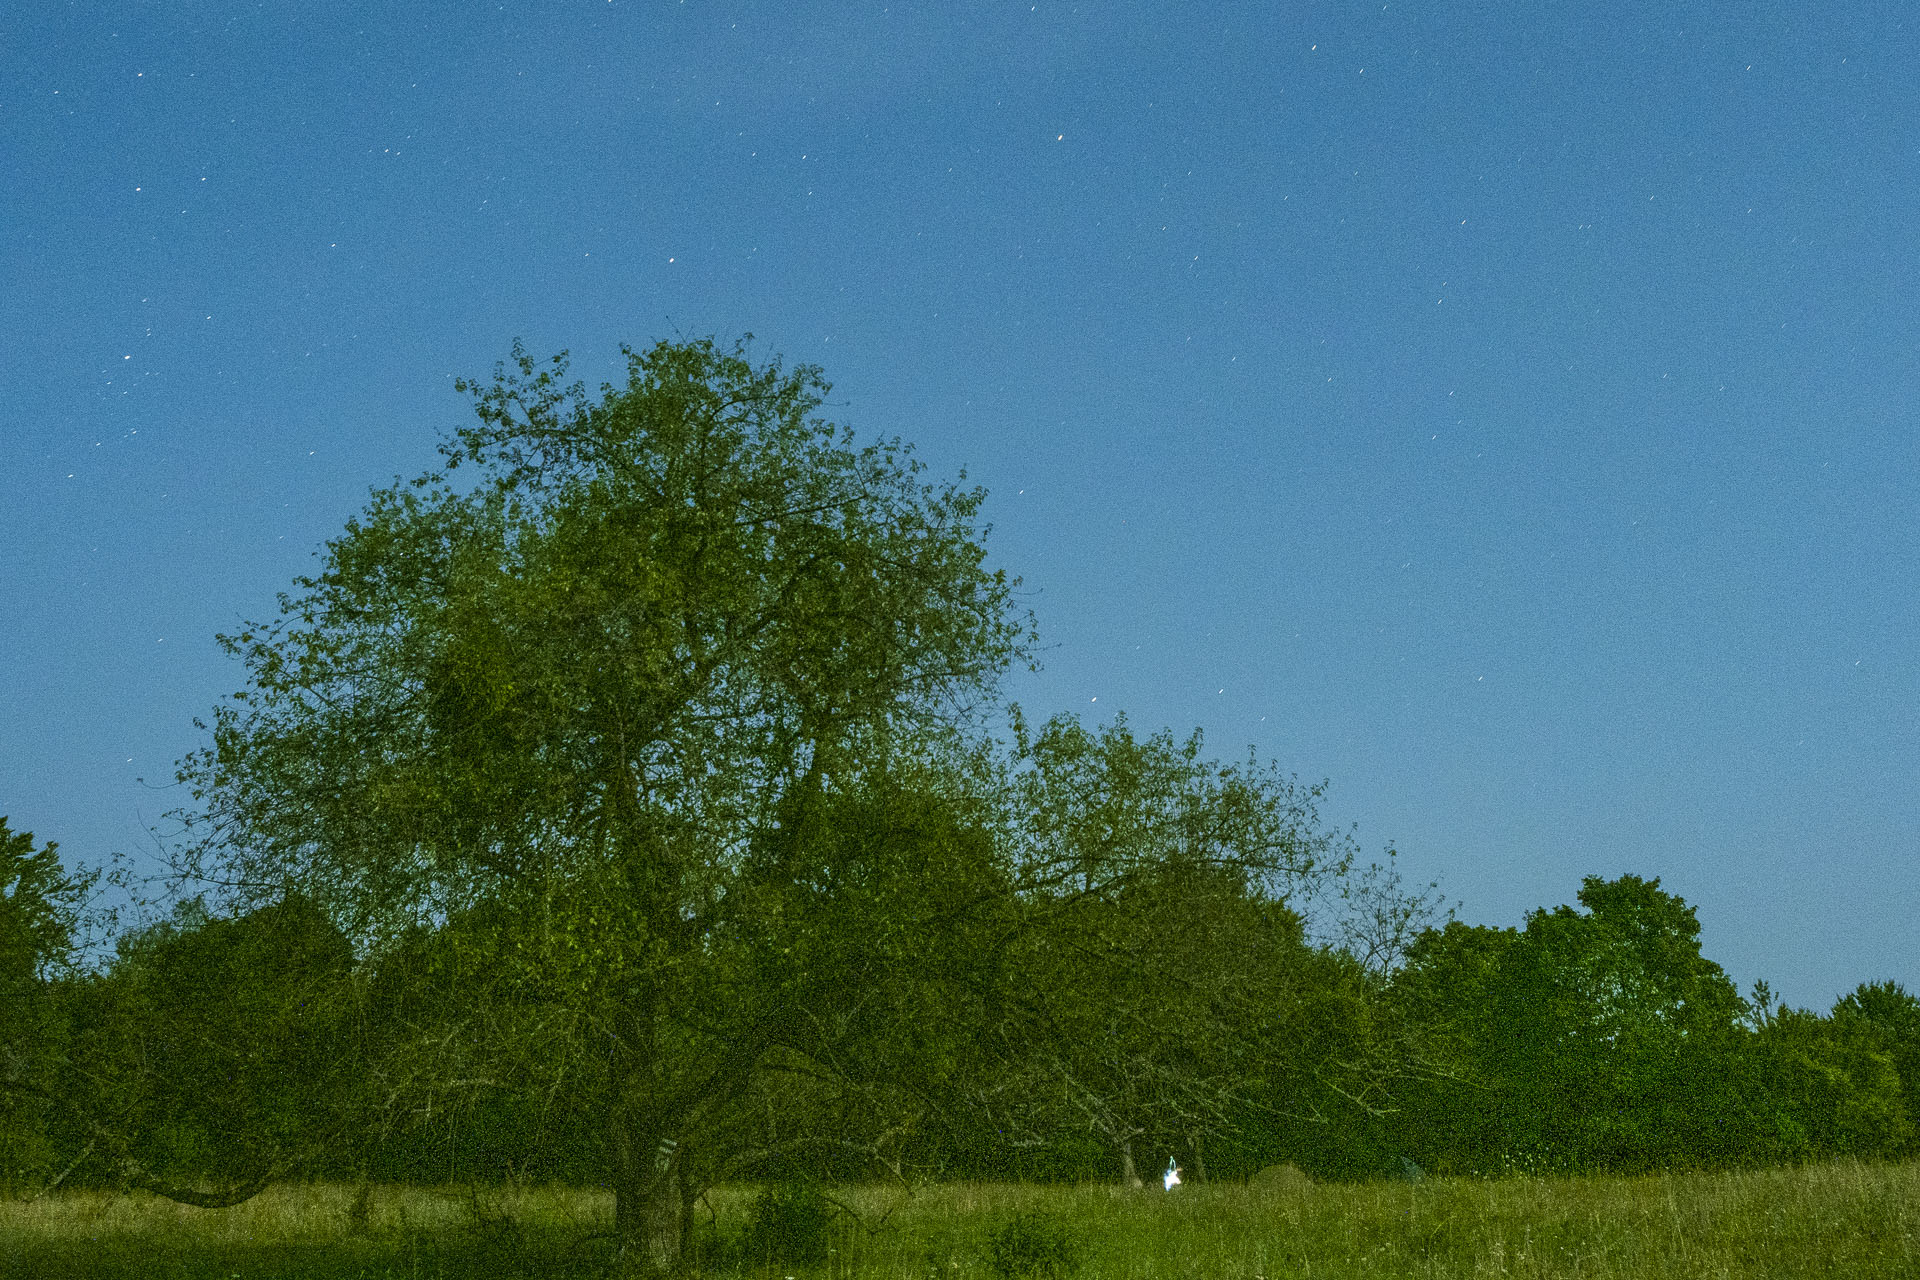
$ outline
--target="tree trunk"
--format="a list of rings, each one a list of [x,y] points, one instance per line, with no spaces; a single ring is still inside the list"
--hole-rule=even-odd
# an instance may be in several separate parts
[[[619,1271],[653,1276],[671,1274],[680,1265],[682,1238],[681,1152],[669,1118],[658,1111],[656,1059],[651,1010],[629,1002],[616,1019],[617,1032],[608,1058],[612,1099],[609,1117]]]
[[[615,1228],[620,1266],[625,1272],[651,1276],[671,1274],[679,1265],[684,1237],[684,1208],[678,1148],[668,1139],[645,1142],[632,1126],[616,1123],[614,1136],[615,1158]]]
[[[1144,1185],[1136,1170],[1131,1138],[1121,1139],[1120,1148],[1122,1163],[1122,1182],[1126,1187],[1138,1189]]]
[[[676,1152],[676,1171],[680,1204],[680,1256],[684,1259],[691,1250],[692,1236],[695,1224],[695,1206],[700,1191],[695,1182],[689,1154],[682,1148]]]

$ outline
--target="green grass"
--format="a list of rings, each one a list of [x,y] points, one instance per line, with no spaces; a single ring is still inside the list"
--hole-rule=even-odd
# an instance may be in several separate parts
[[[1187,1186],[1170,1195],[1101,1187],[935,1186],[908,1195],[879,1187],[835,1192],[867,1220],[839,1225],[826,1263],[766,1270],[729,1256],[743,1234],[753,1194],[747,1187],[717,1192],[700,1213],[706,1240],[698,1260],[705,1276],[989,1280],[992,1237],[1062,1240],[1081,1280],[1217,1277],[1227,1280],[1276,1280],[1280,1277],[1794,1277],[1920,1277],[1920,1166],[1837,1165],[1739,1174],[1359,1185]],[[356,1216],[352,1186],[288,1184],[229,1211],[201,1211],[147,1198],[78,1192],[0,1206],[0,1275],[52,1280],[175,1277],[425,1280],[442,1277],[587,1276],[605,1273],[611,1201],[604,1193],[563,1189],[445,1190],[377,1186]],[[1026,1214],[1025,1235],[1002,1230]]]

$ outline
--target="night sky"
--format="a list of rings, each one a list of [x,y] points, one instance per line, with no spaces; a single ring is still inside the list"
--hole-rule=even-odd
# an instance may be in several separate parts
[[[202,741],[191,723],[244,681],[213,635],[262,617],[375,487],[432,466],[437,439],[470,416],[453,378],[487,373],[519,337],[538,356],[568,348],[590,386],[621,374],[620,343],[752,332],[757,356],[824,366],[837,422],[914,441],[933,472],[986,485],[992,559],[1020,577],[1043,634],[1043,670],[1006,686],[1035,719],[1058,710],[1206,734],[1211,755],[1261,754],[1330,789],[1325,814],[1489,924],[1572,899],[1584,874],[1654,876],[1698,907],[1709,957],[1816,1008],[1867,979],[1920,986],[1920,500],[1919,42],[1906,3],[1314,4],[358,4],[34,3],[0,20],[0,812],[84,862],[121,850],[152,866],[175,760]]]

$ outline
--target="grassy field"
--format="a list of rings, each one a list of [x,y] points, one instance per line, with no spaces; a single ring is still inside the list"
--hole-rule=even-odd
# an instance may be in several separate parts
[[[1170,1195],[1113,1189],[976,1185],[835,1192],[867,1221],[840,1220],[825,1262],[769,1267],[738,1256],[753,1196],[747,1188],[717,1194],[702,1213],[701,1275],[968,1280],[1004,1274],[1010,1261],[1044,1262],[1062,1245],[1082,1280],[1195,1277],[1259,1280],[1283,1277],[1920,1277],[1920,1166],[1842,1166],[1736,1174],[1341,1186],[1307,1184],[1187,1186]],[[611,1203],[605,1194],[562,1189],[454,1191],[288,1184],[229,1211],[200,1211],[146,1198],[81,1192],[0,1206],[0,1275],[52,1280],[170,1277],[422,1280],[442,1277],[587,1276],[605,1273]]]

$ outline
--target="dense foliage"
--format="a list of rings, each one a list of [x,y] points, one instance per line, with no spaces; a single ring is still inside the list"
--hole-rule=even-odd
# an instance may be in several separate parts
[[[65,871],[53,841],[36,848],[32,833],[11,831],[6,817],[0,817],[0,1190],[19,1191],[57,1178],[61,1153],[49,1132],[63,1088],[60,1070],[66,1036],[54,997],[54,981],[70,970],[78,950],[81,923],[95,876]]]
[[[1169,873],[1148,877],[1070,931],[1011,933],[1006,918],[942,952],[939,980],[913,978],[890,944],[826,916],[793,927],[796,942],[837,952],[784,970],[789,981],[858,983],[863,999],[845,1006],[809,988],[796,1001],[863,1025],[840,1027],[837,1044],[873,1058],[824,1080],[818,1065],[783,1059],[737,1099],[705,1139],[734,1153],[727,1174],[780,1180],[910,1175],[1083,1181],[1151,1177],[1171,1154],[1188,1178],[1238,1178],[1278,1163],[1341,1179],[1432,1173],[1610,1172],[1749,1166],[1912,1154],[1911,1070],[1920,1045],[1920,1001],[1892,982],[1861,986],[1825,1015],[1740,1001],[1692,945],[1656,949],[1701,988],[1661,1012],[1645,992],[1623,1007],[1619,966],[1644,962],[1649,948],[1601,956],[1623,938],[1603,914],[1625,902],[1685,928],[1692,912],[1650,881],[1587,882],[1587,911],[1540,911],[1518,932],[1448,924],[1420,936],[1406,966],[1382,983],[1340,952],[1313,945],[1286,906]],[[603,1082],[556,1094],[549,1072],[493,1054],[491,1075],[461,1079],[439,1061],[412,1064],[437,1087],[395,1079],[391,1043],[420,1047],[420,1029],[485,1038],[460,1022],[474,984],[504,981],[470,936],[479,920],[427,932],[378,963],[353,964],[346,940],[297,902],[223,920],[194,907],[124,941],[106,969],[51,978],[45,999],[62,1010],[57,1102],[15,1116],[8,1141],[39,1155],[15,1180],[28,1189],[91,1147],[69,1183],[152,1185],[215,1203],[285,1173],[428,1183],[523,1179],[607,1183]],[[884,872],[876,891],[907,896],[921,913],[972,909],[953,886]],[[1655,988],[1676,974],[1640,973]]]

